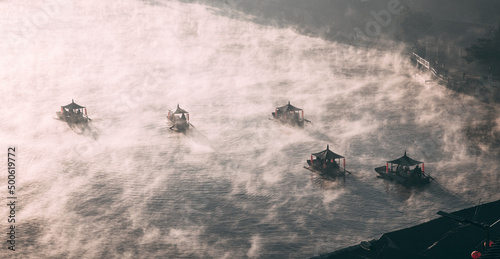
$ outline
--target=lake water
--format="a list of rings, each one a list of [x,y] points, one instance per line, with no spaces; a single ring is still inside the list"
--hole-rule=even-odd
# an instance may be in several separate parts
[[[0,33],[9,40],[0,41],[0,77],[2,93],[0,100],[0,140],[4,149],[1,155],[6,160],[8,147],[16,146],[17,161],[16,252],[8,251],[4,242],[0,254],[17,258],[306,258],[379,237],[383,233],[434,219],[438,210],[451,211],[499,199],[499,167],[500,119],[498,105],[486,104],[473,97],[460,95],[433,83],[424,83],[426,76],[419,76],[399,49],[375,50],[334,43],[297,34],[293,30],[252,23],[252,18],[242,14],[232,17],[225,12],[200,5],[165,1],[154,2],[125,0],[120,2],[50,0],[33,3],[27,1],[1,1]],[[425,170],[437,180],[422,189],[407,189],[377,178],[374,168],[403,155],[405,150],[411,158],[425,162]],[[346,157],[349,174],[345,183],[325,181],[303,168],[311,153],[325,150],[327,143],[333,151]],[[78,134],[65,123],[55,119],[60,106],[70,103],[71,99],[87,108],[92,124],[85,134]],[[305,110],[305,118],[313,121],[302,129],[277,124],[268,119],[275,108],[288,102]],[[189,112],[193,128],[187,135],[168,130],[166,114],[178,104]],[[8,232],[8,206],[1,206],[0,213],[2,232]],[[7,177],[2,173],[2,187],[7,185]]]

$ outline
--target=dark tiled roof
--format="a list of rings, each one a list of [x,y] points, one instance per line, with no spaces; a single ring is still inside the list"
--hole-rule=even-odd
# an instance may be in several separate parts
[[[330,160],[328,159],[335,159],[344,158],[344,157],[329,150],[329,146],[327,144],[327,149],[317,153],[312,153],[312,155],[318,158]]]
[[[74,102],[72,99],[72,103],[69,104],[65,106],[62,106],[63,108],[68,109],[77,109],[86,108],[83,106],[81,106],[75,103]]]
[[[448,218],[441,217],[422,224],[408,228],[383,234],[380,239],[370,241],[371,245],[370,250],[366,250],[357,245],[331,253],[316,257],[314,258],[323,259],[362,259],[407,258],[415,258],[430,259],[439,258],[470,259],[470,253],[476,250],[482,252],[482,246],[485,236],[485,230],[470,224],[460,223]],[[500,218],[500,200],[481,205],[475,221],[488,224],[492,224]],[[468,219],[473,219],[477,208],[473,207],[452,213],[454,215]],[[494,246],[480,258],[499,258],[499,251],[496,247],[500,246],[500,240],[497,240]],[[490,229],[490,236],[493,237],[500,235],[500,223]]]
[[[403,156],[397,159],[390,161],[386,161],[389,163],[405,166],[412,166],[424,163],[419,161],[418,161],[411,158],[406,155],[406,151]]]
[[[303,109],[294,106],[290,104],[290,100],[288,103],[289,104],[279,107],[278,107],[275,109],[285,112],[296,111],[300,111]]]

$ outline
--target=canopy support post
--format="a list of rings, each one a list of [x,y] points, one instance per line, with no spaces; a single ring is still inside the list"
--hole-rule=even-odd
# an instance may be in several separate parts
[[[346,167],[345,169],[346,165],[345,158],[343,160],[344,174],[345,176],[346,169]]]
[[[390,173],[389,172],[388,162],[387,164],[386,162],[386,174]]]

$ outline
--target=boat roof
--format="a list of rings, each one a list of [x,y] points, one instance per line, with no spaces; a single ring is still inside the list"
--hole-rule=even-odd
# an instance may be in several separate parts
[[[187,111],[179,107],[179,104],[177,104],[177,108],[176,109],[173,113],[174,114],[184,114],[188,113]]]
[[[281,111],[289,112],[290,111],[300,111],[303,109],[294,106],[290,104],[290,101],[288,101],[288,104],[280,107],[275,108]]]
[[[72,99],[72,103],[69,104],[65,106],[61,106],[62,108],[69,109],[77,109],[86,108],[83,106],[81,106],[73,102],[75,101]]]
[[[401,165],[404,166],[412,166],[424,163],[419,161],[418,161],[411,158],[406,155],[406,150],[404,154],[402,157],[401,157],[397,159],[391,161],[387,161],[388,163]]]
[[[327,145],[327,149],[317,153],[312,153],[312,155],[318,158],[325,159],[333,159],[344,158],[344,157],[329,150],[329,145]]]

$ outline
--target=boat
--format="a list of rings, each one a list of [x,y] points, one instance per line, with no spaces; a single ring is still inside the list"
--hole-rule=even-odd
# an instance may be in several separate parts
[[[72,98],[72,103],[69,104],[64,106],[61,106],[61,111],[56,112],[56,114],[60,120],[67,122],[69,124],[84,124],[88,123],[91,119],[87,117],[87,111],[86,107],[76,104]]]
[[[310,160],[307,160],[308,167],[303,167],[309,170],[317,173],[321,176],[329,180],[334,180],[339,177],[344,177],[344,181],[346,172],[348,173],[345,168],[345,158],[340,155],[335,153],[329,149],[329,145],[327,145],[326,150],[316,153],[312,153]],[[341,168],[340,164],[342,160],[343,165]]]
[[[188,130],[190,126],[189,119],[189,112],[179,107],[179,104],[177,104],[177,109],[176,107],[175,111],[169,110],[167,116],[168,120],[170,121],[171,125],[170,129],[174,130],[174,129],[178,131],[179,132],[184,132]]]
[[[309,122],[311,122],[305,119],[304,118],[304,113],[303,109],[294,106],[290,104],[290,101],[288,101],[288,104],[280,107],[276,107],[274,112],[272,112],[273,119],[282,123],[291,125],[296,126],[303,127],[305,121]]]
[[[425,166],[423,162],[417,161],[407,156],[406,151],[405,151],[404,155],[397,159],[391,161],[387,161],[385,166],[375,168],[375,170],[379,175],[378,177],[386,179],[395,181],[401,184],[408,186],[421,185],[430,183],[434,179],[429,175],[424,172]]]

